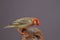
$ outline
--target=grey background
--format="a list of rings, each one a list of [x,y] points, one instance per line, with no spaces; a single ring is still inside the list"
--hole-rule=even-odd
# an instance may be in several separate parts
[[[1,26],[0,31],[0,40],[20,40],[20,38],[19,33],[15,30],[17,29],[3,29],[2,26],[4,26],[10,23],[14,20],[18,18],[24,17],[28,16],[26,17],[38,17],[41,22],[41,27],[40,28],[43,33],[45,37],[45,40],[60,40],[60,1],[56,0],[0,0],[0,28]]]

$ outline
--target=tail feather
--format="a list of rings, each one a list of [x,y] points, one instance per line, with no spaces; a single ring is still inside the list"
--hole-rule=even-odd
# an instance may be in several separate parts
[[[7,26],[3,28],[14,28],[16,26],[10,25]]]

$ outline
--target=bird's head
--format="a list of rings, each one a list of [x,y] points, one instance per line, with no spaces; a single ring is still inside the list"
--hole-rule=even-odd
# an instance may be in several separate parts
[[[32,25],[38,25],[39,27],[40,24],[40,20],[39,22],[38,18],[33,18],[31,26]]]

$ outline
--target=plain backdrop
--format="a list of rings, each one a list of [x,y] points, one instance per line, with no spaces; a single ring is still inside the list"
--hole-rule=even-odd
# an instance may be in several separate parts
[[[58,0],[0,0],[0,40],[20,40],[21,37],[20,36],[16,29],[3,29],[3,26],[7,25],[13,21],[14,20],[18,18],[25,17],[35,17],[39,18],[40,22],[41,22],[41,26],[39,27],[40,29],[43,33],[45,37],[45,40],[60,40],[60,1]]]

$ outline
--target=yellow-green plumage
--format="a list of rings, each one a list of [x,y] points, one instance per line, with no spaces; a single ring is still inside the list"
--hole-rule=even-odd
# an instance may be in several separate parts
[[[5,27],[3,28],[22,28],[30,26],[30,24],[32,24],[33,17],[23,17],[25,18],[21,18],[14,21],[12,23]]]

